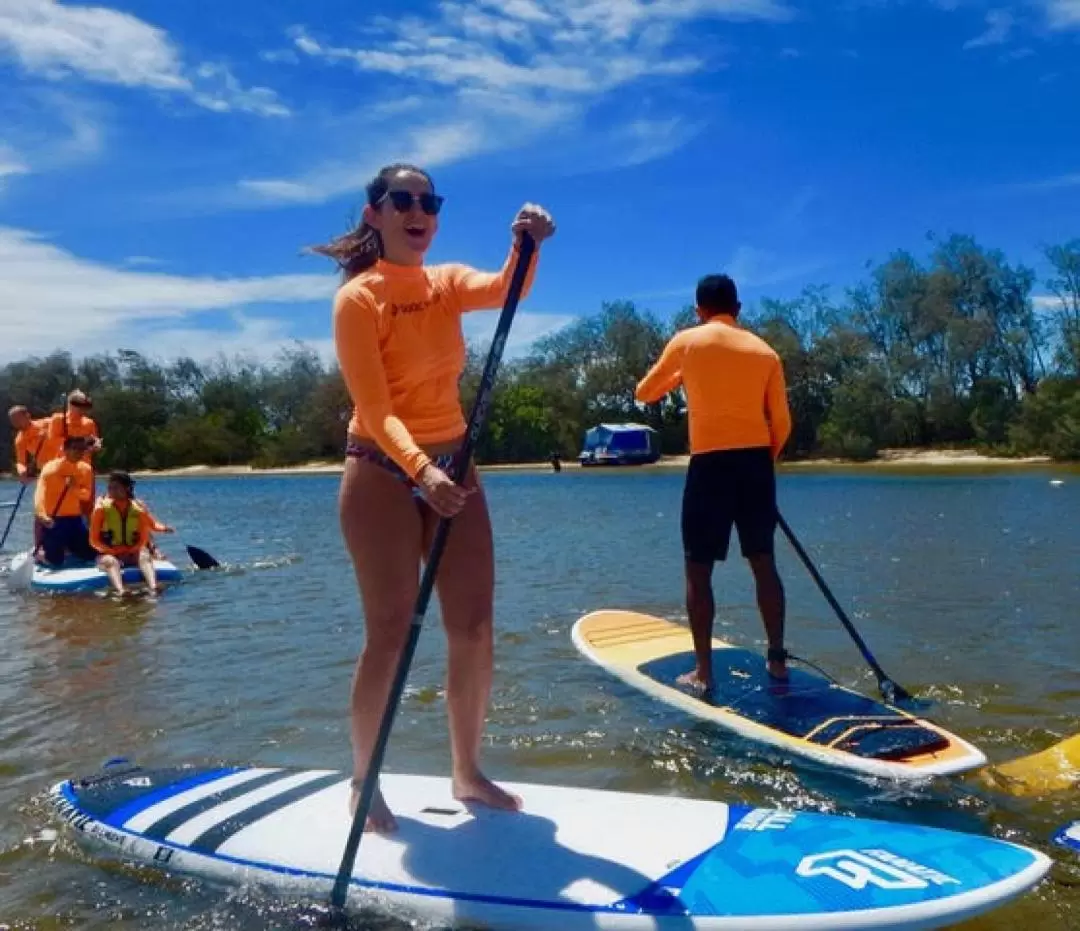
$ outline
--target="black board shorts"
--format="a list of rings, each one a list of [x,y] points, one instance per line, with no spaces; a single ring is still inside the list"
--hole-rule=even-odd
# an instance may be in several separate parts
[[[773,554],[775,529],[777,524],[776,488],[774,466],[771,450],[767,447],[711,451],[690,456],[683,493],[681,524],[684,551],[687,562],[710,565],[716,561],[725,561],[728,552],[732,526],[738,531],[742,555],[747,558]]]

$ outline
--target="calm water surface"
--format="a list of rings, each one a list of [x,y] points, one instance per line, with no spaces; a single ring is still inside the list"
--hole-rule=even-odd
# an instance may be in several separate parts
[[[347,768],[347,698],[351,669],[362,634],[362,614],[336,522],[336,476],[145,480],[139,489],[158,515],[181,530],[161,542],[179,563],[185,541],[204,547],[229,567],[226,572],[200,574],[157,601],[16,597],[0,586],[0,924],[22,929],[261,929],[286,926],[291,915],[271,900],[93,862],[50,817],[43,795],[52,782],[95,769],[111,755],[129,755],[146,764],[231,762]],[[831,773],[703,726],[623,686],[580,658],[568,637],[572,622],[591,609],[616,606],[684,618],[678,522],[681,471],[579,473],[486,474],[497,545],[497,667],[486,765],[495,777],[835,811],[990,833],[1042,848],[1058,860],[1049,880],[1017,903],[964,926],[971,929],[1080,929],[1080,863],[1045,842],[1050,830],[1080,813],[1080,792],[1033,800],[995,797],[960,779],[928,789],[897,788]],[[1080,475],[1050,470],[971,477],[784,473],[780,486],[781,509],[887,671],[909,689],[938,700],[932,714],[999,761],[1040,749],[1080,728]],[[445,774],[448,764],[443,685],[445,645],[432,604],[386,760],[387,770]],[[789,602],[789,646],[849,685],[876,695],[874,677],[783,539],[777,543]],[[749,572],[739,560],[717,569],[718,635],[763,649]],[[7,549],[22,548],[29,536],[22,520]],[[362,928],[408,927],[374,918]],[[13,485],[0,485],[0,501],[14,497]]]

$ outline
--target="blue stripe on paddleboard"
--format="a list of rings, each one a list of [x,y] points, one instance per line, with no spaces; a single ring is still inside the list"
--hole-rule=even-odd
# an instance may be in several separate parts
[[[201,771],[190,777],[153,790],[114,810],[101,821],[113,827],[120,827],[131,818],[153,805],[196,787],[241,771],[244,767],[229,767],[218,769]],[[123,775],[127,778],[136,778],[143,774],[137,770]]]
[[[1080,852],[1080,820],[1079,820],[1063,826],[1053,835],[1053,842],[1061,846]]]
[[[215,853],[217,849],[234,835],[254,823],[302,799],[315,794],[333,785],[348,781],[341,772],[334,772],[292,788],[243,810],[205,831],[189,843],[190,849],[200,853]]]
[[[277,770],[226,788],[221,791],[193,801],[170,813],[161,817],[142,831],[142,835],[152,840],[161,840],[188,821],[219,805],[240,797],[258,789],[289,778],[292,774],[283,770]]]

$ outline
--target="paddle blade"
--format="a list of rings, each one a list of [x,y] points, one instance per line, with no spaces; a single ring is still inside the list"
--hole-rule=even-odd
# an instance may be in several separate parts
[[[13,591],[25,591],[29,589],[33,576],[34,563],[32,551],[28,551],[13,557],[11,564],[11,570],[8,576],[8,587]]]
[[[189,544],[186,548],[190,558],[197,568],[201,570],[216,568],[220,566],[219,562],[212,556],[204,550]]]
[[[988,768],[981,774],[984,782],[992,788],[1016,796],[1033,796],[1074,789],[1080,785],[1080,734],[1076,734],[1042,751]]]
[[[1080,853],[1080,820],[1071,823],[1060,828],[1053,837],[1053,843],[1073,850]]]

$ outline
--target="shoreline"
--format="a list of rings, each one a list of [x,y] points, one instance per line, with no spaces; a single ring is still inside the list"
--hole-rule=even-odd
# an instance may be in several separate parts
[[[993,456],[966,449],[885,449],[875,459],[864,461],[824,457],[793,461],[780,461],[778,472],[842,471],[895,472],[924,470],[928,472],[966,471],[973,472],[1020,470],[1046,468],[1080,472],[1080,463],[1057,462],[1046,456],[1011,457]],[[131,473],[134,479],[220,477],[339,475],[343,470],[343,462],[314,461],[290,466],[258,468],[249,465],[219,466],[198,465],[157,470],[136,470]],[[623,471],[638,472],[685,470],[690,458],[688,454],[663,457],[655,463],[633,466],[605,466],[583,467],[575,460],[562,461],[562,471],[604,474]],[[481,473],[511,472],[552,473],[551,462],[516,463],[479,465]]]
[[[1000,470],[1056,467],[1066,470],[1077,468],[1077,464],[1056,463],[1048,456],[1009,457],[993,456],[966,449],[897,449],[882,451],[875,460],[861,461],[824,457],[779,463],[779,471],[897,471],[923,469],[935,471],[960,470]],[[343,472],[343,463],[316,461],[290,466],[258,468],[246,465],[228,466],[193,466],[159,470],[145,470],[132,473],[134,478],[219,477],[307,475],[335,475]],[[575,460],[562,461],[562,471],[579,471],[602,474],[627,470],[631,472],[685,470],[690,458],[688,454],[662,457],[658,462],[644,465],[616,467],[612,466],[583,467]],[[483,473],[512,472],[553,472],[550,461],[481,465],[477,468]]]

